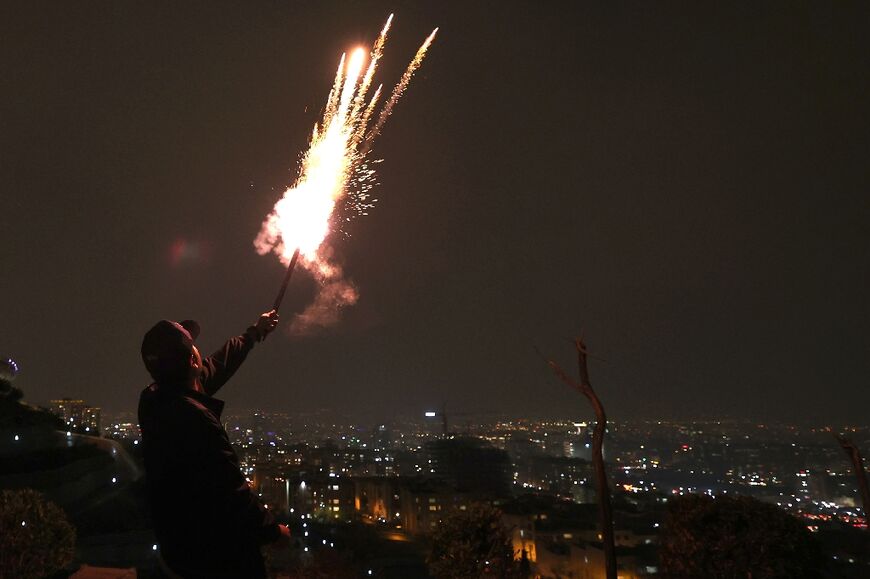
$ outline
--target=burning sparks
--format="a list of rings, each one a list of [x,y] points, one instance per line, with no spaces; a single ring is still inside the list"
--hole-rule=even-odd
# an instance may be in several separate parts
[[[342,55],[323,115],[322,121],[314,126],[309,147],[302,159],[299,175],[294,185],[288,188],[264,222],[253,246],[262,255],[273,251],[286,266],[297,248],[301,253],[300,263],[317,277],[323,288],[330,288],[327,294],[340,297],[334,302],[339,306],[355,303],[357,296],[354,288],[342,281],[340,268],[329,261],[329,249],[324,242],[331,230],[335,208],[344,199],[351,210],[364,215],[375,200],[370,199],[374,170],[366,159],[373,142],[422,61],[437,32],[437,27],[423,43],[378,115],[373,126],[369,127],[382,94],[382,86],[378,86],[369,99],[368,94],[385,45],[392,20],[391,14],[368,55],[368,66],[365,52],[361,47],[352,52],[349,59]],[[312,322],[307,311],[299,317]]]

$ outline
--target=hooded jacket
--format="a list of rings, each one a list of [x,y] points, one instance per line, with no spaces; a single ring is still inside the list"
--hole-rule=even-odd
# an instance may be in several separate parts
[[[252,491],[240,470],[238,458],[220,421],[224,403],[213,396],[239,368],[256,341],[256,332],[250,327],[245,334],[230,339],[221,349],[203,360],[200,380],[204,393],[174,385],[152,384],[141,392],[138,410],[148,491],[155,532],[163,560],[173,571],[186,579],[195,577],[248,578],[265,577],[265,570],[259,546],[277,540],[281,530]]]

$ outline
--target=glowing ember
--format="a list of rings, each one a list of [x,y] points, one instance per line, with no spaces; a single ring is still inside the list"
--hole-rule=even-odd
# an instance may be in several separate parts
[[[341,275],[330,259],[323,242],[331,231],[333,214],[339,201],[350,195],[349,205],[362,215],[370,207],[369,194],[374,171],[366,162],[366,156],[375,138],[422,61],[438,30],[433,31],[420,48],[379,114],[373,128],[368,127],[383,91],[381,86],[366,100],[393,19],[391,14],[368,55],[369,62],[364,70],[366,55],[362,48],[354,50],[349,59],[342,55],[321,123],[315,125],[308,150],[301,161],[300,173],[294,185],[287,189],[263,224],[253,245],[261,255],[274,251],[286,266],[297,247],[301,254],[300,263],[315,274],[324,286]],[[347,292],[341,292],[347,304]],[[356,299],[354,290],[350,303]]]

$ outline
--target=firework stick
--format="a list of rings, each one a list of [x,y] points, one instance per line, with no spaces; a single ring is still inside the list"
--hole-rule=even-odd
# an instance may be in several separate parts
[[[290,280],[297,261],[299,256],[300,251],[297,247],[292,256],[283,281],[272,308],[277,312],[279,309]]]

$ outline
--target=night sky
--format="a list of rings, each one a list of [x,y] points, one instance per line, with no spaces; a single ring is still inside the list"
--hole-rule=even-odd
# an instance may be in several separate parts
[[[535,346],[575,370],[570,337],[582,330],[592,351],[607,362],[591,361],[592,378],[613,419],[729,416],[825,423],[866,420],[870,399],[870,255],[870,39],[870,13],[865,3],[760,3],[390,2],[210,2],[15,2],[0,7],[0,264],[0,351],[18,360],[26,399],[37,404],[61,396],[80,397],[111,412],[131,410],[148,379],[139,354],[142,335],[156,320],[194,318],[203,324],[199,344],[209,352],[269,308],[284,271],[277,258],[258,256],[251,245],[263,219],[297,173],[297,162],[326,99],[340,53],[373,41],[390,11],[396,14],[379,78],[391,85],[432,27],[441,26],[437,40],[376,146],[380,204],[333,244],[361,298],[331,330],[300,338],[277,332],[252,352],[245,366],[221,393],[231,409],[329,410],[367,419],[421,412],[444,402],[457,413],[590,417],[588,403],[552,377]],[[311,278],[296,276],[283,306],[284,325],[313,298]]]

